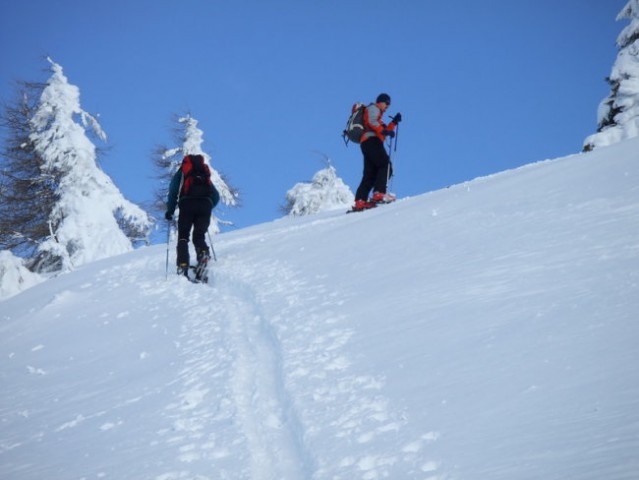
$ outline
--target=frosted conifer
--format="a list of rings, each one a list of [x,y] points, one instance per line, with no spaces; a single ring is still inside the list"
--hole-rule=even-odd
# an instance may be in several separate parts
[[[42,160],[41,175],[53,184],[55,191],[55,201],[48,217],[49,234],[39,245],[32,267],[33,271],[44,272],[64,270],[92,261],[130,251],[133,247],[132,242],[146,239],[150,226],[150,219],[142,209],[125,199],[111,180],[96,164],[96,148],[86,135],[92,131],[99,140],[106,141],[106,136],[97,119],[80,108],[80,89],[68,82],[61,66],[49,59],[52,73],[43,90],[30,124],[31,129],[30,140],[36,153]]]
[[[611,92],[601,103],[598,110],[598,128],[597,133],[587,137],[584,143],[584,150],[591,150],[596,147],[613,144],[625,139],[639,136],[639,0],[630,0],[617,16],[617,20],[630,19],[630,24],[623,29],[617,39],[619,51],[611,73],[607,80],[611,87]]]

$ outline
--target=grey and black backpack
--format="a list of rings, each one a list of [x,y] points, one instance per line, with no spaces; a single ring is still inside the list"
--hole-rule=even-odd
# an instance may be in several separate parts
[[[350,141],[359,144],[362,136],[366,130],[364,123],[364,113],[367,105],[357,102],[352,107],[352,111],[342,135],[346,144]]]

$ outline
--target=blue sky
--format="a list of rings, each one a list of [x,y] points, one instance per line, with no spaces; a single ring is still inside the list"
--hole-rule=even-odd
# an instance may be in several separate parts
[[[83,109],[99,116],[110,147],[101,164],[127,198],[141,205],[151,200],[154,186],[151,152],[160,144],[172,146],[172,116],[190,112],[204,132],[204,150],[213,157],[213,164],[241,193],[243,207],[226,210],[223,217],[241,227],[279,218],[286,191],[299,181],[308,181],[328,157],[353,192],[359,183],[363,161],[358,146],[345,147],[340,135],[354,101],[370,102],[382,91],[392,95],[390,113],[401,112],[403,116],[394,161],[396,175],[391,188],[399,197],[412,196],[529,163],[579,152],[585,137],[596,130],[597,105],[610,92],[605,80],[618,53],[614,40],[627,22],[614,19],[627,0],[487,0],[323,1],[111,0],[105,3],[91,0],[0,0],[0,101],[14,99],[14,80],[45,81],[46,54],[62,66],[70,82],[80,88]]]

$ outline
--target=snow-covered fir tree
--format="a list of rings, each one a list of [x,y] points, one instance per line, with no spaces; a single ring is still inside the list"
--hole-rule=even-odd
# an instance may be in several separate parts
[[[601,103],[598,110],[598,128],[597,133],[587,137],[584,143],[584,150],[591,150],[597,147],[613,144],[625,139],[639,136],[639,0],[630,0],[617,16],[617,20],[630,19],[630,24],[623,29],[617,40],[619,51],[611,73],[607,80],[611,87],[611,92]]]
[[[5,104],[0,114],[3,140],[0,150],[0,250],[8,250],[24,258],[32,258],[40,242],[49,235],[49,226],[48,217],[55,201],[55,183],[41,174],[43,161],[37,153],[30,138],[32,132],[30,121],[36,110],[38,100],[44,87],[43,83],[25,82],[16,82],[17,90],[16,100]]]
[[[212,166],[212,157],[202,149],[204,133],[198,126],[198,121],[189,114],[177,117],[176,142],[180,146],[169,148],[163,146],[158,147],[154,161],[159,172],[158,177],[160,183],[156,193],[155,208],[163,213],[166,207],[168,188],[171,179],[182,163],[184,156],[191,154],[198,154],[203,156],[211,172],[211,180],[220,195],[220,203],[227,206],[232,207],[239,205],[239,194],[238,190],[230,186],[224,176]],[[213,233],[219,233],[221,224],[230,224],[230,222],[222,221],[216,214],[216,208],[212,213],[212,219],[210,229]]]
[[[287,192],[286,197],[286,203],[283,209],[285,213],[291,216],[302,216],[309,215],[325,211],[343,208],[351,205],[354,200],[354,196],[349,188],[337,174],[336,170],[330,163],[327,167],[315,173],[311,182],[303,183],[298,183]]]
[[[96,148],[86,134],[93,133],[102,141],[106,141],[106,135],[96,119],[81,108],[79,88],[69,83],[60,65],[48,58],[52,73],[43,90],[30,123],[31,133],[29,137],[35,152],[42,159],[41,176],[51,182],[55,191],[55,201],[48,215],[49,234],[39,245],[30,269],[39,272],[48,272],[64,270],[92,261],[130,251],[135,241],[146,240],[150,227],[150,218],[142,209],[125,199],[113,182],[98,166]]]

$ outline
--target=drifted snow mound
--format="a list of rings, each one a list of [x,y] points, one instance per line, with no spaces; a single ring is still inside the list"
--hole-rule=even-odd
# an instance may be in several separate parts
[[[30,271],[25,267],[22,259],[13,255],[10,251],[0,251],[0,301],[12,296],[43,281],[43,277]]]

